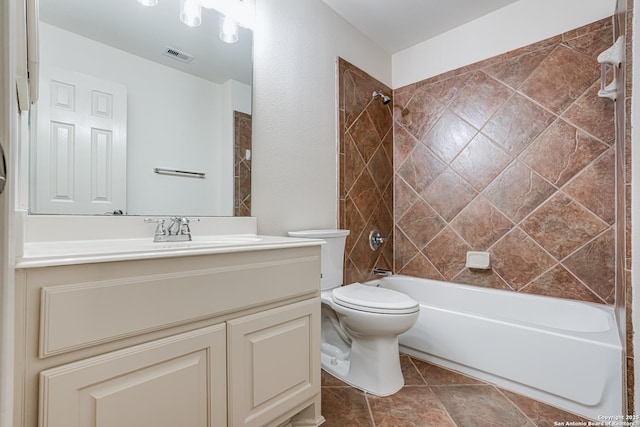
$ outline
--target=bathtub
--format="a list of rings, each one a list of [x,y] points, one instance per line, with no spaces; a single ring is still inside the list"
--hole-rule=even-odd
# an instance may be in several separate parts
[[[601,420],[603,416],[624,415],[622,393],[622,349],[612,308],[596,304],[463,285],[397,275],[369,282],[370,284],[402,292],[416,299],[421,307],[418,321],[414,327],[399,338],[400,348],[402,352],[437,365],[457,371],[592,419]]]

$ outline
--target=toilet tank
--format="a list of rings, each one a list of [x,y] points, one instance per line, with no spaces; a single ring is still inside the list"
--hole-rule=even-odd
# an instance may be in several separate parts
[[[344,253],[346,238],[350,232],[349,230],[335,229],[327,229],[323,230],[306,230],[290,232],[287,234],[291,237],[304,238],[322,239],[327,242],[321,246],[321,289],[326,290],[341,286],[343,282]]]

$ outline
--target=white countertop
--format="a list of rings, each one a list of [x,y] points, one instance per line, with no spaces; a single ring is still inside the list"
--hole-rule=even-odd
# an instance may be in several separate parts
[[[16,268],[28,268],[106,262],[200,255],[224,253],[314,246],[322,244],[323,240],[247,234],[239,235],[227,235],[193,236],[193,241],[179,242],[153,242],[153,238],[113,239],[63,241],[54,241],[25,243],[23,255],[16,259]]]

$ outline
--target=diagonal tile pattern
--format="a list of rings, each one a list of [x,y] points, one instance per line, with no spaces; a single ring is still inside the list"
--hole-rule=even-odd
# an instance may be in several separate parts
[[[614,302],[615,160],[613,106],[597,96],[600,67],[594,57],[613,40],[611,19],[600,21],[514,51],[398,89],[394,93],[395,192],[394,213],[396,233],[402,237],[396,239],[394,271],[429,278],[439,277],[456,282],[610,304]],[[492,271],[482,272],[465,269],[463,259],[468,249],[491,252]]]
[[[626,35],[627,54],[630,58],[632,2],[619,1],[617,15],[524,47],[393,91],[393,104],[372,103],[371,91],[392,91],[348,62],[338,59],[340,141],[339,226],[352,230],[346,245],[345,283],[371,279],[371,267],[393,268],[395,273],[528,293],[617,305],[631,318],[630,291],[631,276],[630,159],[631,153],[630,78],[616,104],[614,122],[614,103],[596,96],[599,86],[597,55],[611,45],[615,20],[616,35]],[[492,270],[470,270],[461,265],[462,253],[470,247],[492,253]],[[549,408],[530,403],[519,408],[536,425],[552,425],[552,420],[565,418]],[[371,227],[379,227],[387,239],[381,250],[372,254],[366,242]],[[633,357],[627,357],[629,408],[633,408]],[[505,226],[497,234],[493,223],[477,213],[479,203]],[[631,73],[629,63],[617,70],[619,82]],[[632,326],[627,322],[627,346],[631,349]],[[374,417],[355,425],[374,425]],[[518,405],[517,398],[501,391],[505,397]],[[416,425],[414,421],[404,423],[395,418],[399,425]]]
[[[391,104],[384,105],[381,100],[372,98],[373,90],[391,94],[391,89],[342,59],[338,60],[339,83],[339,111],[342,130],[340,134],[340,227],[351,230],[346,242],[345,282],[365,281],[373,278],[371,270],[376,267],[391,269],[393,265],[393,228],[394,208],[393,201],[394,157],[406,160],[407,175],[414,186],[433,175],[432,180],[438,175],[422,166],[426,156],[438,161],[433,154],[415,148],[421,144],[411,133],[393,135],[393,112]],[[378,251],[372,253],[367,240],[372,229],[378,229],[385,241]],[[413,120],[420,121],[429,116],[437,113],[439,107],[435,106],[405,119],[410,127]],[[412,190],[407,189],[406,198],[407,208],[416,202],[411,198]]]
[[[577,425],[586,425],[589,420],[546,404],[438,366],[401,354],[401,364],[406,385],[395,395],[384,397],[374,396],[351,387],[323,371],[322,376],[322,414],[326,420],[323,426],[332,427],[414,427],[478,427],[485,426],[500,427],[546,427],[573,421]]]

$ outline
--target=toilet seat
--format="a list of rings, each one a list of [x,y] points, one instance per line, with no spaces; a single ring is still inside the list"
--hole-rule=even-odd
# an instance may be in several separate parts
[[[367,312],[386,314],[407,314],[419,311],[419,304],[412,298],[402,293],[388,289],[357,283],[333,289],[332,294],[332,298],[334,303],[344,307]]]

